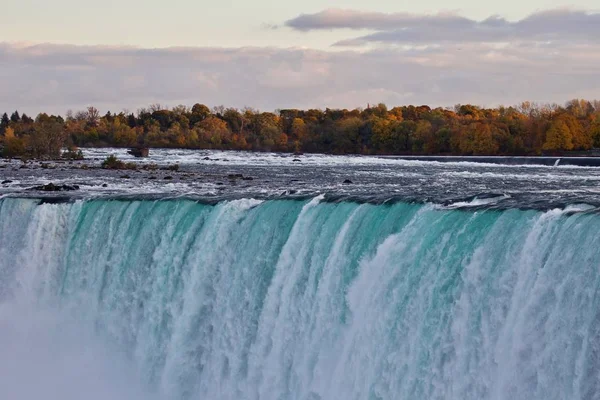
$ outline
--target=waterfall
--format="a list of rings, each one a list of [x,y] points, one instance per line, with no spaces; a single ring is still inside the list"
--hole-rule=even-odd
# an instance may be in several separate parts
[[[235,200],[209,205],[186,200],[139,201],[91,200],[51,205],[36,199],[0,199],[0,398],[39,399],[50,393],[63,399],[275,399],[279,400],[382,399],[591,399],[600,397],[600,245],[600,215],[561,211],[484,210],[465,211],[430,205],[400,203],[381,205],[315,200]]]

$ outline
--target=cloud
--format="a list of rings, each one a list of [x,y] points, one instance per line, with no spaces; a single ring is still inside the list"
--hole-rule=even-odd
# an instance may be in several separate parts
[[[300,49],[254,48],[184,48],[150,49],[126,47],[80,46],[43,44],[31,45],[0,43],[0,112],[11,112],[16,109],[31,114],[42,112],[64,113],[68,109],[79,109],[92,104],[104,111],[132,110],[155,103],[172,106],[200,102],[208,105],[249,106],[267,110],[286,108],[364,107],[368,103],[384,102],[391,106],[405,104],[429,104],[435,106],[450,106],[457,103],[474,103],[483,105],[514,104],[524,100],[551,102],[562,102],[575,97],[587,97],[600,91],[600,43],[574,43],[568,46],[558,46],[541,43],[533,45],[520,44],[491,46],[478,43],[466,43],[459,48],[452,46],[426,46],[422,48],[377,48],[366,51],[323,51]]]
[[[392,30],[402,27],[417,27],[422,24],[429,26],[438,23],[448,26],[455,27],[470,25],[472,21],[466,18],[456,15],[448,13],[442,13],[430,15],[422,15],[406,13],[390,13],[370,12],[342,9],[329,9],[318,13],[312,14],[303,14],[295,18],[285,22],[285,26],[301,31],[344,29]]]
[[[330,9],[314,14],[304,14],[286,22],[285,26],[300,31],[328,30],[339,29],[370,30],[376,32],[338,42],[335,46],[356,46],[373,43],[412,45],[462,43],[508,43],[516,41],[536,42],[589,43],[595,42],[600,34],[600,13],[568,9],[560,9],[537,12],[521,20],[513,22],[499,16],[492,16],[482,21],[472,20],[452,13],[424,14],[360,12],[352,10]]]

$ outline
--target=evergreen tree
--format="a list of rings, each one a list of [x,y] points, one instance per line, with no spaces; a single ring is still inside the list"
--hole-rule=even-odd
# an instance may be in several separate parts
[[[16,123],[20,122],[21,121],[21,117],[18,112],[19,111],[15,111],[11,116],[10,118],[11,122]]]
[[[21,117],[21,121],[24,123],[32,123],[33,121],[33,119],[28,116],[24,113],[23,113]]]
[[[8,128],[10,121],[8,116],[5,112],[1,117],[0,122],[0,133],[4,133],[7,128]]]

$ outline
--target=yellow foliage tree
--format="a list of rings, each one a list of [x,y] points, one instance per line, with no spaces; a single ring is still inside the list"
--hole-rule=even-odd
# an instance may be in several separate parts
[[[564,122],[566,126],[567,126],[572,138],[572,149],[579,150],[586,150],[590,149],[593,145],[593,139],[590,131],[584,130],[579,120],[574,116],[570,114],[562,114],[557,118]]]
[[[499,147],[493,137],[490,126],[485,123],[474,123],[468,126],[470,127],[459,137],[459,149],[463,154],[472,155],[493,155],[497,154]]]
[[[591,125],[590,130],[590,135],[592,138],[594,147],[599,148],[600,146],[600,115],[597,116],[595,120]]]
[[[568,126],[562,119],[557,119],[551,123],[550,127],[546,133],[546,137],[545,141],[543,145],[543,150],[549,151],[572,150],[573,146],[572,136]]]
[[[23,155],[25,152],[25,144],[23,139],[16,137],[13,128],[7,127],[2,138],[3,147],[2,152],[3,157],[14,157]]]
[[[304,121],[300,118],[294,118],[293,122],[292,123],[290,132],[293,140],[301,141],[305,139],[308,133],[308,129]]]

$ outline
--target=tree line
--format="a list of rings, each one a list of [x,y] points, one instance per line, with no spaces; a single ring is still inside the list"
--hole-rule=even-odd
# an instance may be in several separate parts
[[[212,149],[343,154],[420,155],[526,155],[559,154],[576,150],[585,151],[600,146],[600,102],[575,99],[563,105],[543,105],[527,102],[511,107],[484,108],[472,105],[457,105],[452,108],[431,108],[425,105],[388,108],[385,104],[350,110],[344,109],[287,109],[274,112],[263,112],[249,108],[241,109],[218,107],[210,108],[202,104],[169,108],[156,105],[141,109],[134,113],[126,112],[102,114],[94,107],[60,116],[41,113],[34,119],[17,111],[10,114],[4,113],[0,119],[0,145],[4,157],[60,158],[62,148],[85,147],[130,147]]]

